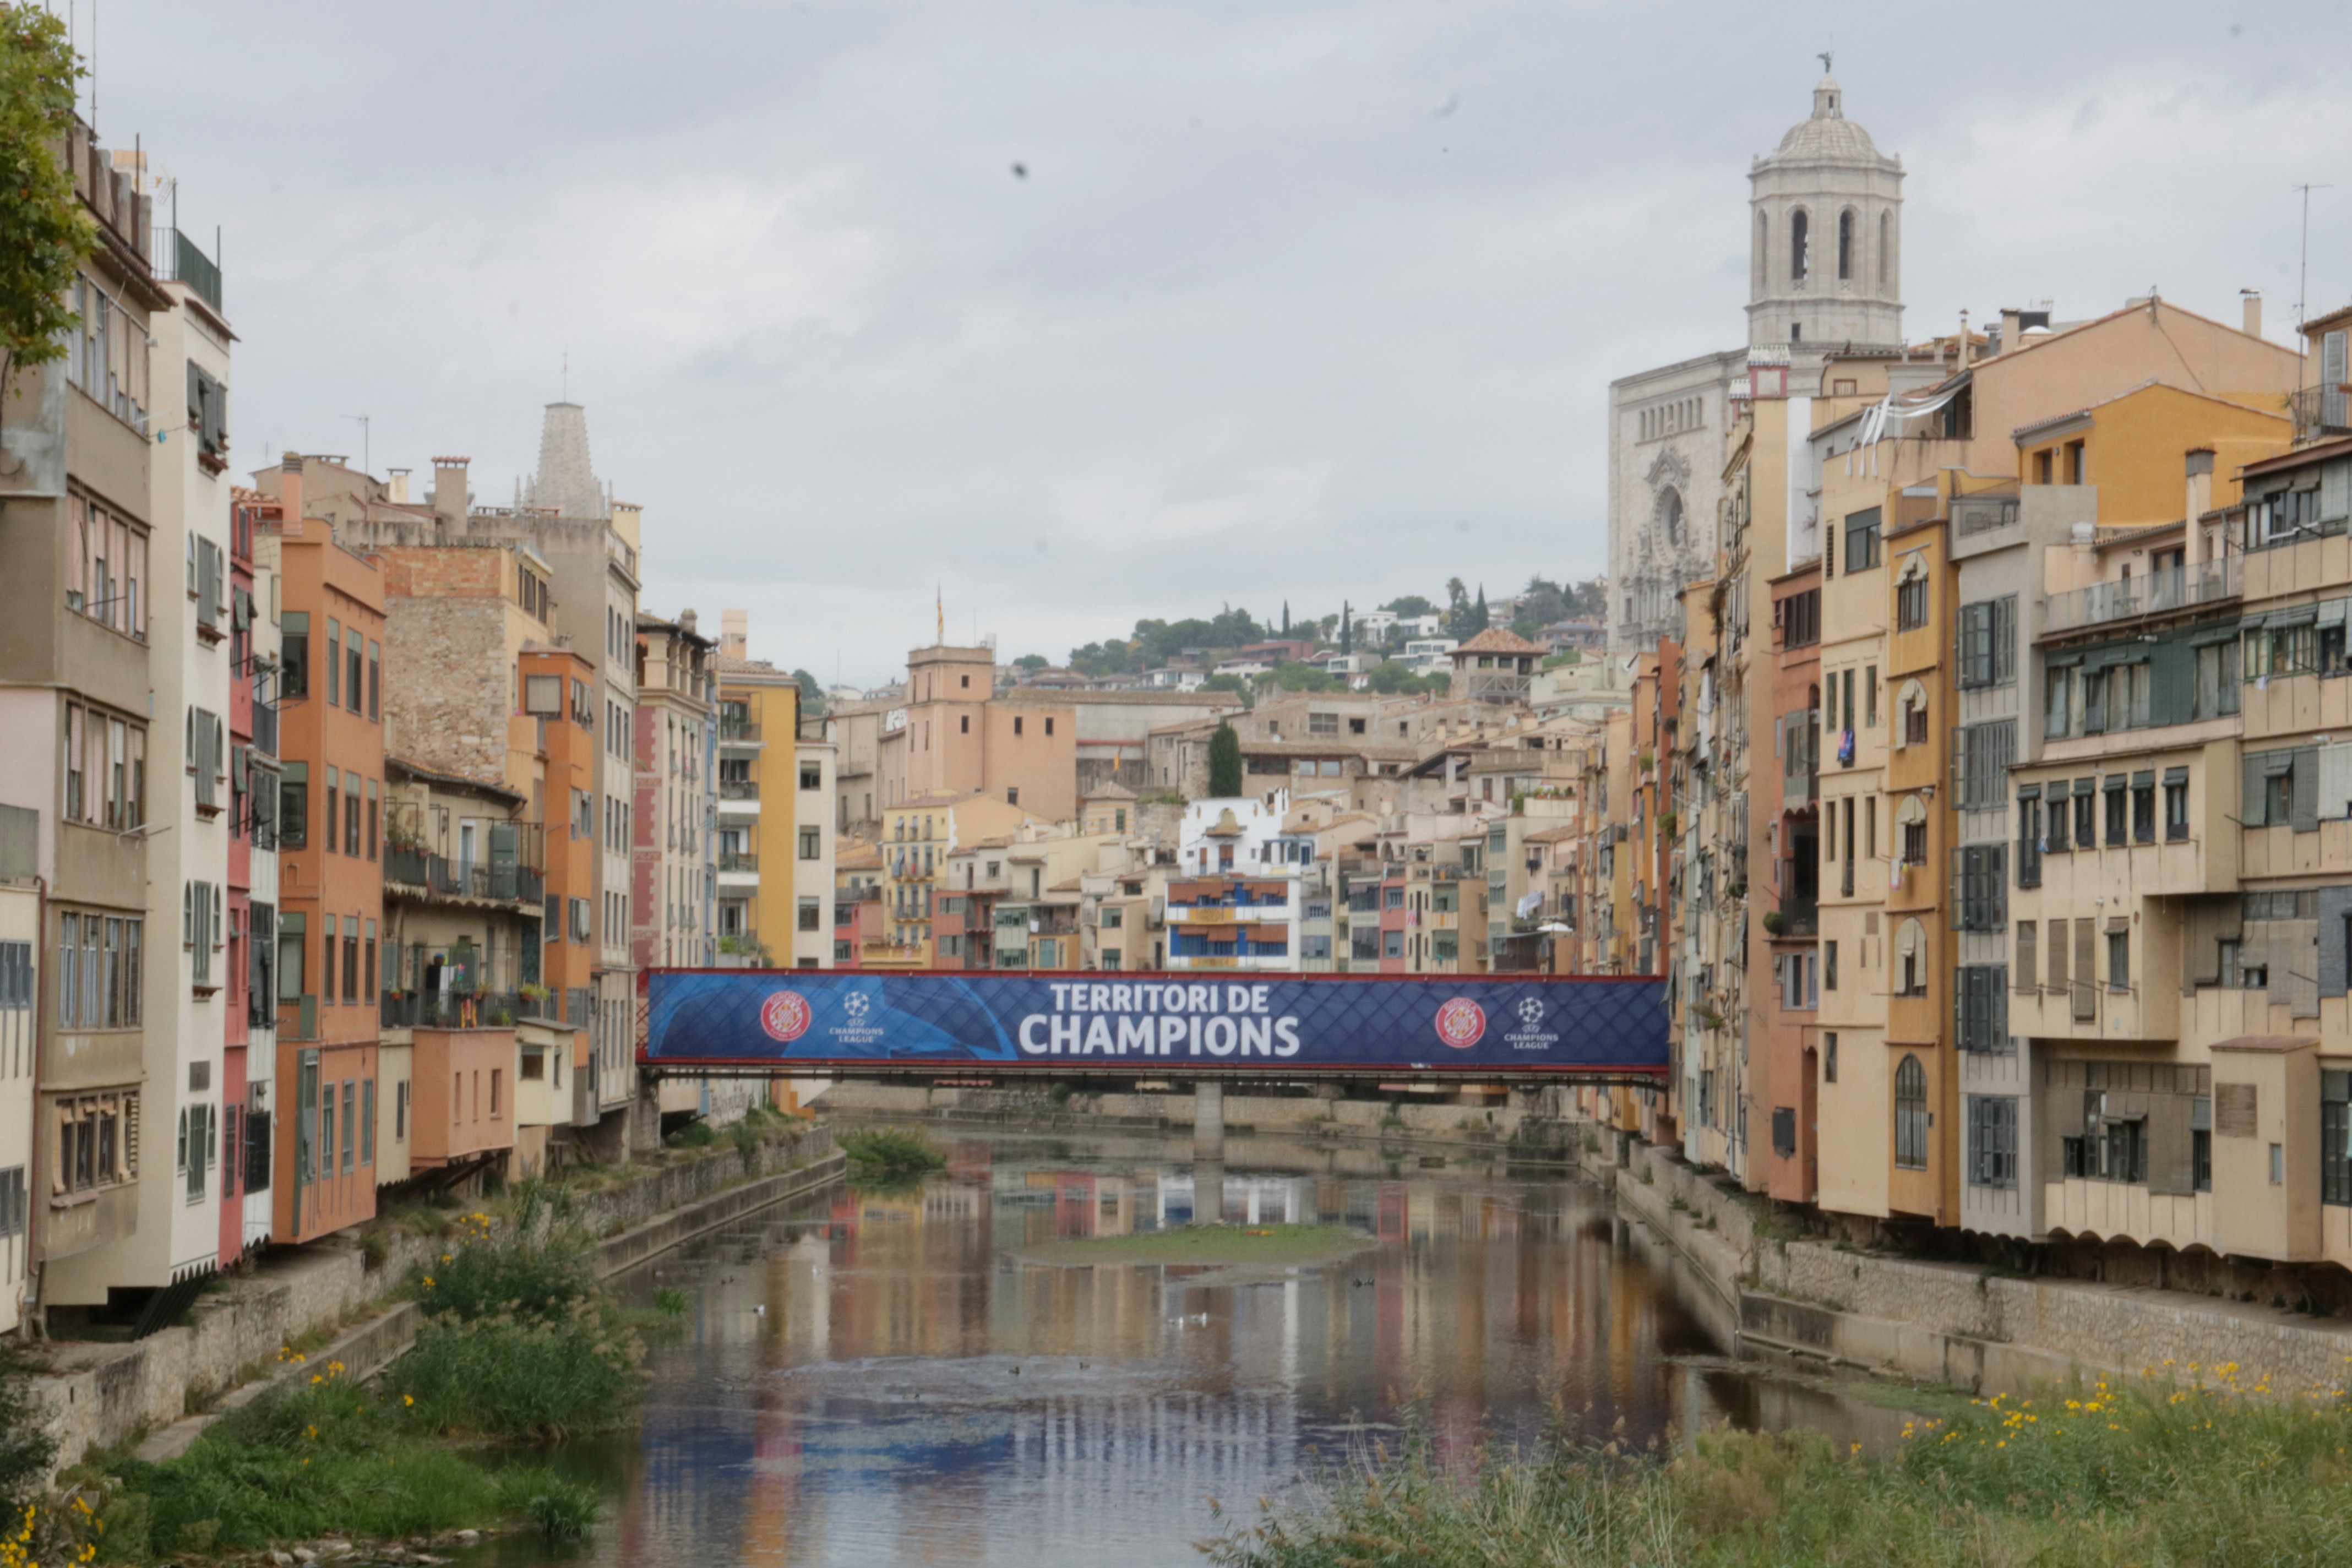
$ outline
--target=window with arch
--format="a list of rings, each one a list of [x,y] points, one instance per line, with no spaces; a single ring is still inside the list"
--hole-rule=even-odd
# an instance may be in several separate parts
[[[1925,1169],[1927,1162],[1929,1115],[1927,1108],[1926,1073],[1916,1056],[1906,1054],[1896,1069],[1895,1100],[1895,1164],[1901,1169]]]
[[[1791,214],[1790,227],[1790,276],[1792,280],[1802,281],[1808,275],[1807,258],[1809,232],[1809,214],[1800,207]]]
[[[1906,865],[1924,865],[1927,858],[1927,812],[1924,798],[1916,793],[1905,796],[1896,808],[1895,817],[1898,832],[1900,862]]]
[[[1840,214],[1838,232],[1837,275],[1841,281],[1850,280],[1853,275],[1854,252],[1857,239],[1856,229],[1856,213],[1849,207]]]
[[[1769,270],[1769,216],[1759,210],[1757,215],[1757,232],[1755,245],[1755,282],[1759,288],[1764,282]]]
[[[1892,213],[1882,212],[1879,224],[1877,289],[1884,294],[1893,293]]]
[[[1906,682],[1898,696],[1896,745],[1903,746],[1927,743],[1928,731],[1928,702],[1924,686],[1916,679]]]

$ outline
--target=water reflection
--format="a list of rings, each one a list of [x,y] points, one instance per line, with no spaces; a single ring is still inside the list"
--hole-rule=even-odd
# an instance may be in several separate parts
[[[1139,1138],[1052,1143],[1010,1138],[956,1142],[948,1173],[913,1192],[836,1192],[761,1215],[625,1280],[632,1298],[682,1285],[693,1299],[684,1342],[658,1347],[642,1435],[611,1455],[625,1501],[586,1557],[614,1564],[957,1563],[1196,1563],[1188,1542],[1216,1529],[1207,1496],[1249,1512],[1328,1460],[1421,1424],[1443,1461],[1465,1468],[1479,1442],[1530,1438],[1560,1411],[1585,1433],[1645,1444],[1706,1423],[1814,1424],[1868,1439],[1899,1420],[1801,1384],[1762,1384],[1718,1361],[1721,1306],[1682,1277],[1682,1265],[1590,1187],[1488,1172],[1399,1170],[1369,1150],[1340,1152],[1251,1138],[1231,1140],[1220,1181],[1195,1181],[1186,1143]],[[1379,1239],[1360,1256],[1253,1285],[1159,1266],[1055,1268],[1006,1256],[1023,1243],[1139,1232],[1189,1223],[1199,1194],[1220,1192],[1227,1220],[1348,1223]]]

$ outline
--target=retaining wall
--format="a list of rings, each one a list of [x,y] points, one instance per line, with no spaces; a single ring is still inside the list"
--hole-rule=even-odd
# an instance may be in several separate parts
[[[415,1304],[386,1300],[414,1263],[427,1263],[448,1245],[438,1237],[392,1237],[383,1264],[370,1270],[354,1241],[342,1237],[265,1256],[250,1276],[230,1275],[220,1291],[199,1298],[181,1324],[133,1342],[55,1342],[46,1347],[49,1373],[29,1380],[28,1393],[48,1409],[61,1468],[91,1448],[120,1445],[150,1429],[170,1427],[207,1406],[231,1407],[259,1392],[268,1376],[286,1374],[277,1358],[281,1349],[306,1335],[366,1319],[308,1358],[310,1368],[339,1359],[351,1377],[369,1376],[413,1342],[418,1316]],[[574,1199],[573,1214],[600,1242],[603,1272],[608,1275],[758,1207],[832,1179],[844,1164],[828,1129],[815,1126],[763,1144],[751,1163],[730,1147],[717,1148]]]

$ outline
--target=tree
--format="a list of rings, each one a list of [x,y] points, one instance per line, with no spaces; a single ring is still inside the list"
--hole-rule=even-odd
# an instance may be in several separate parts
[[[1514,626],[1521,620],[1532,622],[1538,628],[1567,618],[1569,613],[1567,595],[1559,585],[1536,575],[1530,577],[1514,617]]]
[[[1606,598],[1607,582],[1605,577],[1596,576],[1584,582],[1573,584],[1566,590],[1570,615],[1580,618],[1599,620],[1605,619],[1607,615]]]
[[[1217,673],[1203,679],[1200,690],[1226,692],[1247,699],[1252,695],[1250,687],[1240,675],[1229,673]]]
[[[1459,578],[1449,583],[1449,593],[1454,596],[1454,606],[1449,614],[1447,625],[1448,635],[1459,640],[1465,640],[1488,627],[1490,622],[1482,584],[1474,603],[1465,602],[1460,591],[1462,587]]]
[[[1327,672],[1296,660],[1286,660],[1276,666],[1270,675],[1259,679],[1269,679],[1283,689],[1288,691],[1320,692],[1341,689],[1342,683]]]
[[[1290,613],[1286,599],[1284,599],[1282,607],[1281,637],[1286,639],[1289,638],[1291,626]]]
[[[1351,607],[1343,600],[1339,643],[1339,649],[1344,654],[1352,653],[1352,632]]]
[[[1209,795],[1217,798],[1238,797],[1243,792],[1243,760],[1238,734],[1229,722],[1221,722],[1212,738],[1209,755],[1210,771]]]
[[[814,675],[805,669],[795,669],[793,675],[800,688],[802,713],[805,717],[824,717],[827,711],[827,701],[823,689]]]
[[[0,1507],[13,1521],[20,1518],[23,1506],[36,1500],[55,1455],[55,1444],[46,1429],[48,1411],[31,1398],[25,1383],[36,1368],[15,1345],[0,1344]]]
[[[54,149],[68,141],[82,66],[67,41],[67,23],[27,0],[0,5],[0,234],[7,237],[0,248],[0,388],[17,372],[63,357],[66,333],[81,321],[66,304],[78,269],[98,243],[97,227],[77,202],[71,173]]]
[[[1025,669],[1034,670],[1049,668],[1050,662],[1045,656],[1034,653],[1020,657],[1013,661],[1015,667]]]
[[[1467,589],[1463,580],[1458,577],[1449,578],[1445,585],[1448,597],[1448,619],[1461,615],[1467,606]]]
[[[1431,600],[1420,595],[1404,595],[1391,601],[1381,607],[1401,616],[1415,617],[1436,613],[1437,607]]]

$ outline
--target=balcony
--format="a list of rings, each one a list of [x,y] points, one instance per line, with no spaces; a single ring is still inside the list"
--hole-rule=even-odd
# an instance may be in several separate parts
[[[551,1016],[550,1002],[525,998],[519,993],[453,993],[446,996],[387,992],[380,999],[380,1021],[385,1028],[486,1028],[511,1026],[519,1018]]]
[[[2316,387],[2299,389],[2294,395],[2294,441],[2298,445],[2352,435],[2352,394],[2340,387],[2334,389]]]
[[[759,798],[759,788],[757,781],[747,779],[722,779],[719,783],[718,793],[721,801],[736,801],[757,802]]]
[[[1776,935],[1790,937],[1806,937],[1819,935],[1818,904],[1816,899],[1790,895],[1781,900],[1782,928]]]
[[[2144,616],[2176,612],[2242,595],[2243,557],[2233,553],[2221,561],[2171,567],[2142,576],[2093,584],[2084,588],[2051,596],[2046,603],[2044,637]]]
[[[274,758],[279,754],[279,717],[276,701],[266,694],[269,683],[259,671],[255,674],[251,721],[252,742],[257,752]]]
[[[721,851],[718,858],[717,869],[721,873],[739,872],[756,876],[759,868],[757,853],[739,851]]]
[[[157,280],[184,282],[216,313],[223,312],[222,274],[215,261],[205,256],[194,241],[175,227],[157,224],[151,231],[150,257]]]
[[[759,747],[763,745],[761,725],[745,721],[722,720],[719,724],[719,740],[722,746]]]
[[[541,906],[544,898],[543,874],[531,868],[509,864],[487,865],[457,863],[412,846],[386,845],[383,863],[385,882],[424,891],[425,897]]]

